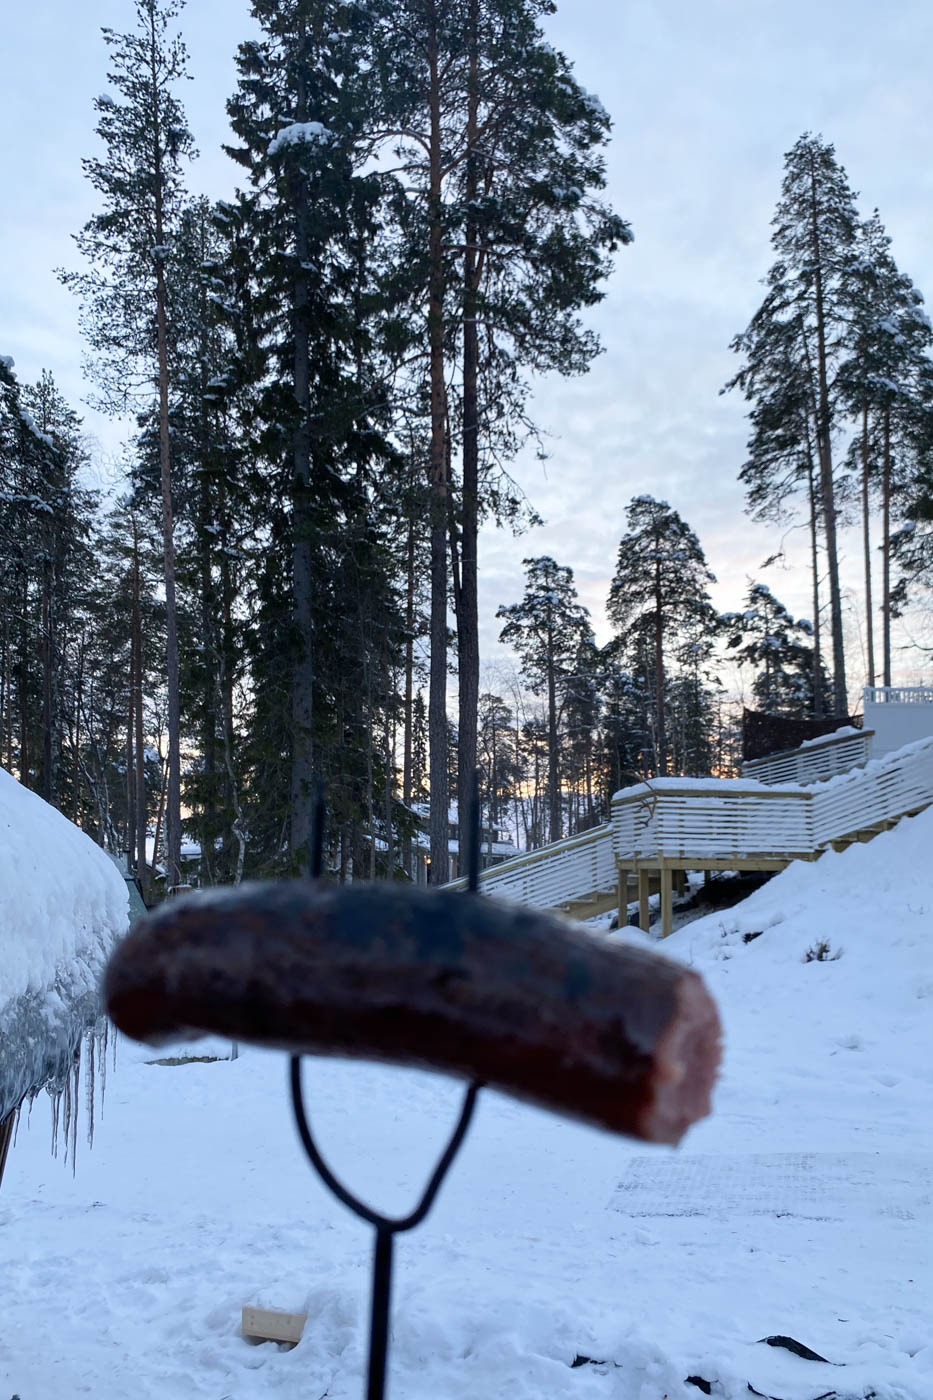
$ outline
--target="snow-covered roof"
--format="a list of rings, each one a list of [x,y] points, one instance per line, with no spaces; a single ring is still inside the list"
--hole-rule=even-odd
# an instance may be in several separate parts
[[[100,1019],[98,985],[108,953],[128,926],[128,896],[125,882],[111,858],[63,815],[0,768],[0,1121],[27,1096],[45,1086],[61,1083],[72,1064],[81,1035]]]

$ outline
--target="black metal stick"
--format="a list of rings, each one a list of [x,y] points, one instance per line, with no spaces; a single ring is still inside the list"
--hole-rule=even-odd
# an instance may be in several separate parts
[[[383,1400],[385,1393],[389,1339],[394,1233],[390,1228],[379,1228],[376,1232],[373,1272],[367,1400]]]
[[[303,1146],[316,1171],[330,1191],[355,1214],[375,1227],[376,1235],[372,1296],[370,1349],[367,1400],[384,1400],[388,1346],[393,1240],[395,1235],[415,1228],[425,1219],[467,1133],[481,1085],[473,1082],[467,1088],[457,1124],[417,1206],[407,1216],[388,1217],[372,1208],[351,1193],[336,1177],[323,1157],[314,1139],[304,1104],[301,1077],[301,1056],[292,1056],[290,1062],[290,1084],[296,1123]]]
[[[482,1084],[474,1081],[467,1088],[457,1123],[417,1205],[408,1215],[393,1218],[376,1211],[351,1193],[336,1177],[320,1152],[312,1133],[304,1102],[301,1075],[301,1056],[291,1056],[290,1061],[290,1088],[295,1119],[302,1144],[314,1168],[328,1189],[355,1214],[375,1227],[376,1235],[373,1266],[368,1373],[366,1400],[384,1400],[386,1388],[394,1240],[395,1235],[416,1228],[427,1216],[467,1133]],[[470,809],[468,816],[468,892],[478,893],[481,828],[479,794],[479,769],[473,772]],[[319,878],[322,872],[325,815],[323,787],[318,783],[315,794],[312,828],[309,844],[309,870],[312,878]]]

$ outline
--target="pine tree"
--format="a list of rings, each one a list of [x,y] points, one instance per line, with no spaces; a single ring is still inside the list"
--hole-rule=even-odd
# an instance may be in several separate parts
[[[548,556],[523,560],[526,573],[525,595],[520,603],[499,607],[497,616],[507,620],[500,634],[500,641],[514,648],[520,657],[522,674],[532,693],[545,698],[547,747],[547,806],[549,841],[559,840],[562,834],[560,728],[575,680],[581,645],[592,637],[588,612],[578,601],[572,570],[558,564]]]
[[[842,407],[836,376],[848,317],[848,279],[857,232],[854,196],[832,145],[806,132],[786,155],[781,197],[772,224],[772,245],[778,257],[767,275],[768,294],[747,331],[733,341],[733,349],[747,357],[743,371],[733,380],[754,403],[779,383],[780,366],[791,360],[796,368],[784,406],[789,417],[777,420],[797,443],[811,442],[815,461],[820,517],[825,538],[833,652],[833,701],[836,714],[847,714],[847,702],[837,530],[838,507],[833,462],[833,435]],[[805,431],[800,408],[807,414]]]
[[[424,355],[412,364],[412,379],[420,384],[429,441],[431,564],[430,726],[432,738],[432,870],[446,860],[446,744],[448,544],[452,558],[460,685],[458,733],[462,804],[475,760],[479,670],[476,602],[478,522],[483,513],[513,520],[522,507],[502,468],[531,427],[526,415],[525,369],[580,372],[597,350],[597,341],[578,324],[578,310],[598,300],[610,249],[629,238],[628,227],[594,197],[604,179],[600,150],[609,129],[605,111],[576,84],[566,60],[545,43],[538,21],[552,9],[549,0],[408,0],[381,11],[373,33],[382,107],[372,138],[404,176],[405,200],[398,205],[402,257],[408,273],[413,307],[423,318]],[[462,479],[458,488],[451,468],[459,444],[462,450]]]
[[[809,535],[814,648],[814,717],[823,715],[823,689],[818,678],[822,674],[821,569],[819,537],[822,521],[814,421],[805,342],[799,318],[781,319],[781,300],[769,293],[747,330],[733,341],[732,348],[744,356],[744,366],[726,388],[740,387],[752,404],[748,415],[753,429],[748,442],[748,457],[739,475],[746,488],[747,508],[754,518],[782,524],[790,518],[791,502],[803,491]]]
[[[90,273],[63,273],[63,280],[83,298],[83,330],[95,354],[88,367],[100,390],[100,406],[118,415],[151,400],[151,384],[157,384],[160,479],[162,503],[168,714],[168,776],[166,800],[166,850],[169,886],[180,879],[181,814],[180,708],[171,440],[169,419],[171,331],[168,324],[169,287],[172,277],[173,240],[182,204],[182,165],[193,153],[193,141],[175,91],[188,72],[184,43],[172,32],[184,0],[135,0],[137,31],[128,34],[102,31],[111,56],[110,92],[96,99],[97,131],[106,147],[105,157],[83,161],[85,173],[103,200],[103,208],[76,237],[77,246],[91,267]]]
[[[670,662],[696,661],[696,647],[710,649],[719,623],[706,588],[714,579],[695,533],[669,504],[649,496],[634,497],[627,511],[628,531],[620,542],[616,572],[611,585],[607,611],[626,654],[632,657],[652,695],[654,767],[659,775],[667,774],[670,760],[667,712],[667,678]]]
[[[892,596],[892,508],[896,495],[907,487],[912,475],[913,444],[917,441],[917,427],[931,408],[931,364],[929,356],[933,332],[923,308],[923,298],[907,276],[899,272],[890,250],[890,242],[877,211],[861,225],[848,283],[850,318],[846,347],[849,353],[839,368],[838,385],[850,411],[859,420],[859,430],[849,454],[861,477],[869,685],[875,685],[870,536],[870,501],[874,486],[881,499],[882,527],[882,636],[884,685],[891,686],[891,642]]]
[[[480,514],[495,504],[498,480],[523,431],[532,429],[525,416],[526,383],[522,371],[582,373],[599,350],[597,337],[581,325],[577,312],[601,299],[600,283],[609,272],[608,255],[632,239],[629,227],[596,197],[605,182],[601,149],[608,138],[609,118],[600,104],[579,86],[566,59],[545,42],[538,21],[552,7],[538,0],[468,0],[466,23],[466,105],[462,163],[449,165],[454,187],[452,218],[462,240],[458,317],[462,328],[462,475],[457,525],[460,548],[460,587],[455,589],[457,612],[460,771],[468,775],[474,763],[479,666],[477,602],[477,539]]]

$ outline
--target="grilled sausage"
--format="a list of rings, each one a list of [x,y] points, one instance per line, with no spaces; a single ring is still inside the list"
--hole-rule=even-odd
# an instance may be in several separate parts
[[[108,1013],[125,1034],[153,1045],[213,1033],[291,1052],[361,1057],[446,1071],[599,1126],[649,1141],[677,1143],[689,1125],[707,1114],[720,1055],[720,1024],[714,1003],[697,974],[645,949],[594,937],[557,917],[491,899],[385,884],[332,887],[294,881],[244,886],[170,900],[137,925],[112,956],[103,987]]]

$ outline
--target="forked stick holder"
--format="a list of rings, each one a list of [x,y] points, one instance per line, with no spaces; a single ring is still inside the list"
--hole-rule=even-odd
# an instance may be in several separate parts
[[[317,1174],[337,1199],[357,1216],[374,1227],[375,1235],[372,1276],[369,1348],[366,1400],[384,1400],[386,1389],[395,1236],[416,1228],[426,1218],[468,1132],[481,1084],[475,1081],[468,1086],[456,1126],[416,1208],[406,1216],[389,1217],[373,1209],[348,1190],[335,1175],[320,1152],[312,1132],[304,1102],[300,1055],[290,1058],[290,1091],[297,1128],[303,1146]],[[468,827],[468,869],[467,894],[478,894],[480,852],[480,809],[478,791],[478,774],[474,773]],[[324,809],[323,794],[319,789],[315,804],[315,817],[311,841],[310,874],[315,880],[321,876],[323,863]]]

